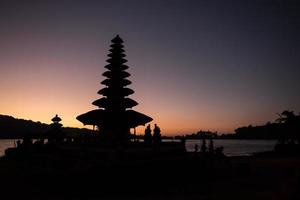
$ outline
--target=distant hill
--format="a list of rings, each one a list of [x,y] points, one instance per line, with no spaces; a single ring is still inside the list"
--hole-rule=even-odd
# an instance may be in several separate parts
[[[237,128],[235,131],[235,138],[240,139],[278,139],[286,136],[284,135],[287,134],[288,131],[285,124],[281,123],[266,123],[268,124],[257,126],[253,126],[251,125]]]
[[[296,114],[292,111],[285,110],[280,114],[278,119],[276,119],[275,123],[271,123],[269,122],[264,125],[258,126],[253,126],[251,125],[244,127],[237,128],[235,131],[235,136],[236,138],[245,139],[278,139],[282,141],[292,140],[296,140],[300,142],[300,114]]]
[[[273,139],[279,140],[283,142],[291,140],[298,141],[300,144],[300,112],[297,116],[293,111],[285,110],[281,113],[277,115],[280,117],[276,119],[273,123],[269,122],[264,125],[253,126],[251,125],[240,127],[235,129],[235,133],[231,134],[224,134],[220,135],[215,132],[207,131],[200,131],[197,133],[186,135],[186,139],[206,139],[210,138],[221,139],[268,139],[275,140]]]
[[[11,116],[4,115],[0,115],[0,139],[7,139],[22,138],[25,136],[37,137],[42,135],[46,133],[50,128],[49,124],[47,124],[39,122],[35,122],[31,120],[17,119]],[[87,129],[83,129],[67,127],[63,127],[62,130],[68,135],[77,136],[90,134],[94,134],[95,132],[91,130]]]

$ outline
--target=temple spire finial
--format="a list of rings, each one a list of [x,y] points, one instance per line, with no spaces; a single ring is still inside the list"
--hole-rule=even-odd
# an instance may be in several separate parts
[[[120,36],[119,35],[118,33],[111,41],[111,42],[116,43],[123,43],[124,42]]]

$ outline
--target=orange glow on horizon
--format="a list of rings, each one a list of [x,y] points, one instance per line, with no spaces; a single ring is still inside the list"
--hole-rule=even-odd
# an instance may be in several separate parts
[[[62,68],[60,71],[50,70],[52,74],[43,71],[42,68],[49,68],[49,67],[41,67],[40,71],[33,71],[25,76],[18,71],[7,75],[14,78],[13,82],[4,81],[1,87],[1,92],[6,95],[1,97],[0,113],[6,115],[10,115],[17,118],[26,119],[40,122],[50,124],[53,116],[57,113],[62,119],[62,124],[66,127],[91,128],[87,126],[83,126],[80,122],[76,120],[76,116],[96,108],[91,102],[100,97],[95,92],[102,87],[97,80],[92,80],[89,82],[84,81],[81,74],[70,74]],[[154,119],[151,124],[157,123],[160,127],[163,135],[189,134],[196,132],[200,129],[223,132],[233,131],[234,127],[229,127],[224,124],[214,122],[214,119],[207,119],[208,116],[202,117],[200,111],[187,104],[179,109],[179,105],[189,100],[187,99],[180,99],[174,100],[162,94],[155,85],[150,86],[146,89],[139,86],[134,80],[131,88],[136,92],[132,97],[140,104],[133,109],[150,116]],[[141,126],[137,128],[137,134],[143,134],[145,127]],[[91,76],[102,81],[103,77],[87,73],[85,76]],[[150,94],[156,93],[155,98]],[[165,95],[173,95],[166,92]]]
[[[57,113],[62,119],[62,123],[65,127],[92,128],[88,126],[83,126],[80,122],[76,120],[76,116],[97,108],[90,103],[100,96],[96,94],[96,90],[103,87],[98,82],[93,80],[89,83],[79,81],[69,84],[69,77],[64,76],[47,79],[45,80],[41,74],[33,74],[29,79],[22,76],[15,77],[16,81],[15,83],[2,88],[2,94],[8,94],[1,98],[1,103],[0,108],[1,114],[8,115],[18,118],[31,120],[40,122],[50,124],[53,116]],[[139,87],[137,83],[133,82],[132,88],[136,93],[131,97],[140,104],[133,109],[143,113],[152,117],[154,120],[150,123],[153,127],[155,122],[161,129],[163,135],[167,135],[190,134],[202,130],[218,131],[220,133],[226,133],[233,132],[235,128],[243,125],[254,124],[261,124],[265,123],[264,116],[257,118],[253,123],[253,116],[237,116],[233,114],[229,115],[220,115],[227,112],[224,107],[215,108],[217,106],[211,107],[211,102],[203,100],[198,102],[197,107],[194,107],[195,103],[190,103],[190,99],[184,96],[180,98],[173,99],[172,91],[168,90],[163,94],[153,85],[146,89]],[[136,129],[138,134],[143,134],[145,127],[141,126]],[[79,77],[69,76],[73,79],[80,79]],[[215,113],[220,113],[217,117]],[[273,116],[268,116],[270,120]],[[164,89],[164,85],[160,88]],[[151,95],[156,93],[156,96]]]
[[[5,76],[9,79],[2,79],[0,87],[2,95],[1,98],[0,113],[6,115],[10,115],[17,118],[28,119],[49,124],[53,116],[57,114],[61,117],[64,127],[90,128],[84,126],[76,120],[76,116],[97,108],[90,103],[100,97],[96,92],[102,87],[99,83],[103,78],[101,74],[103,67],[98,67],[99,63],[95,64],[99,72],[97,75],[89,71],[83,73],[75,70],[69,72],[64,63],[54,71],[48,66],[40,67],[39,70],[10,72]],[[132,85],[129,86],[136,92],[130,97],[140,104],[133,109],[139,112],[145,113],[153,118],[152,126],[156,123],[160,126],[163,135],[188,134],[203,130],[217,131],[221,133],[233,132],[235,128],[243,125],[254,124],[264,124],[266,119],[274,119],[274,113],[259,115],[255,112],[244,115],[230,109],[230,107],[245,106],[234,102],[224,107],[224,102],[213,101],[204,95],[201,100],[187,94],[185,88],[176,88],[154,82],[150,82],[145,85],[140,84],[142,81],[138,79],[134,71],[130,67],[129,71],[132,75]],[[145,127],[142,126],[137,128],[137,134],[143,134]],[[178,95],[178,90],[182,91],[182,94]]]

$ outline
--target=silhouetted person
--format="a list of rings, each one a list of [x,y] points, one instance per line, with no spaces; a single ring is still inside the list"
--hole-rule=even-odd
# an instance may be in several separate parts
[[[157,125],[156,123],[153,131],[153,143],[156,144],[160,144],[161,142],[161,133],[160,135],[161,130],[160,129]]]
[[[213,139],[210,139],[209,148],[209,153],[212,153],[210,154],[214,153],[214,146]]]
[[[199,149],[198,144],[195,144],[194,149],[195,152],[198,152]]]
[[[217,147],[215,151],[217,156],[222,156],[225,154],[223,153],[224,147],[222,146],[218,147]]]
[[[19,140],[17,140],[16,145],[17,148],[21,146],[21,141]]]
[[[32,145],[33,143],[32,144],[32,139],[30,137],[26,136],[23,138],[23,143],[21,144],[25,147],[28,147]]]
[[[144,141],[146,144],[152,144],[152,139],[151,130],[150,123],[146,128],[145,130]]]
[[[181,144],[182,143],[185,147],[186,138],[187,137],[184,136],[180,137]]]
[[[205,138],[202,139],[201,152],[205,153],[207,148],[206,146],[206,142]]]

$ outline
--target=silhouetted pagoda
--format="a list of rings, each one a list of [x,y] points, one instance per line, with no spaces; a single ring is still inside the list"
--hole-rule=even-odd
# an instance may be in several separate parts
[[[109,70],[101,74],[107,78],[100,83],[106,86],[97,93],[104,96],[91,104],[99,107],[99,109],[93,110],[78,116],[77,119],[85,125],[90,125],[97,126],[104,140],[111,142],[128,142],[130,139],[130,128],[134,128],[140,125],[144,125],[153,119],[141,113],[140,113],[130,109],[139,104],[130,98],[127,97],[135,92],[131,89],[126,87],[132,83],[127,79],[125,79],[131,75],[126,71],[129,67],[123,63],[127,63],[126,62],[123,46],[123,40],[117,35],[112,41],[110,52],[108,55],[109,59],[106,60],[109,64],[104,67]]]
[[[50,124],[49,130],[45,133],[44,138],[48,139],[48,142],[53,143],[61,142],[63,141],[65,137],[65,133],[62,130],[62,126],[63,126],[60,122],[63,120],[56,114],[51,120],[53,123]]]
[[[62,124],[60,124],[61,118],[59,117],[58,116],[56,113],[55,118],[54,116],[51,120],[53,123],[50,125],[54,128],[58,128],[62,127]]]

